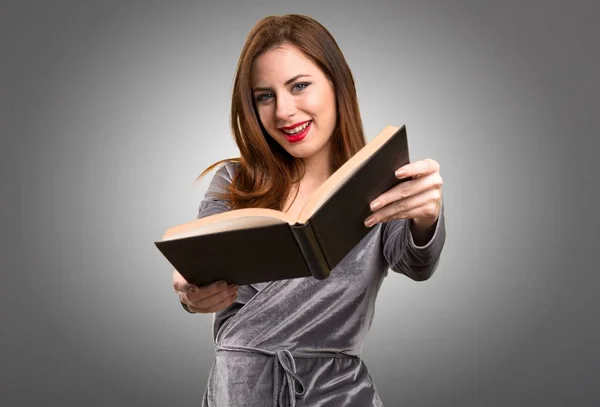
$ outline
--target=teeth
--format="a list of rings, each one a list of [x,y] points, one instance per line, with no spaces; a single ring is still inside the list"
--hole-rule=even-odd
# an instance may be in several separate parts
[[[291,135],[296,134],[304,130],[310,123],[311,122],[307,122],[302,125],[298,126],[295,128],[291,130],[282,130],[286,133]]]

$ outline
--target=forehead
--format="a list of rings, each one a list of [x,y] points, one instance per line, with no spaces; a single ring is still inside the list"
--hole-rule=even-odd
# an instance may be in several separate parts
[[[289,45],[284,46],[272,49],[260,55],[255,61],[252,67],[252,82],[254,86],[267,85],[282,84],[289,79],[294,76],[301,73],[311,75],[323,75],[321,71],[315,63],[300,50],[293,46]]]

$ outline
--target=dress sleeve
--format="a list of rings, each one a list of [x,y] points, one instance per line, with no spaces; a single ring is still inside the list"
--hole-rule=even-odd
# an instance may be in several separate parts
[[[227,163],[218,169],[210,183],[203,200],[200,202],[197,215],[197,219],[228,211],[232,208],[228,202],[218,198],[215,194],[218,192],[223,192],[226,185],[232,182],[234,168],[231,163]],[[187,305],[180,301],[183,308],[189,313],[195,314],[188,307]]]
[[[216,193],[225,192],[225,187],[232,182],[233,176],[238,164],[229,162],[218,169],[210,183],[203,200],[200,202],[197,215],[198,219],[231,210],[231,206],[229,202],[223,200],[216,196]],[[229,307],[213,313],[212,334],[213,341],[216,342],[217,334],[227,320],[238,312],[244,305],[239,298],[243,297],[242,291],[249,289],[247,286],[240,286],[238,293],[238,300],[232,303]]]
[[[210,183],[203,200],[200,202],[197,215],[198,219],[231,210],[231,206],[229,202],[219,199],[216,194],[219,193],[226,192],[225,187],[232,182],[233,177],[236,165],[233,163],[227,163],[218,169]]]
[[[395,220],[382,224],[382,236],[383,254],[391,269],[397,273],[401,273],[416,281],[423,281],[429,279],[435,271],[439,262],[444,244],[446,235],[445,226],[444,206],[442,202],[439,216],[436,224],[434,233],[429,242],[422,246],[417,246],[414,241],[412,234],[408,225],[408,220]]]

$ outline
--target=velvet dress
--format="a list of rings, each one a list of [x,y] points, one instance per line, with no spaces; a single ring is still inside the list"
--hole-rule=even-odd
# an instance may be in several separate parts
[[[389,268],[418,281],[428,279],[437,267],[445,240],[445,223],[442,209],[433,238],[424,246],[416,246],[403,219],[376,225],[334,269],[326,280],[318,280],[310,277],[238,286],[238,299],[231,306],[214,314],[212,332],[215,356],[202,401],[202,407],[274,407],[307,406],[358,407],[383,406],[368,370],[361,358],[364,341],[373,319],[377,294]],[[198,218],[230,210],[227,202],[218,200],[213,194],[231,181],[237,164],[229,162],[217,171],[199,208]]]

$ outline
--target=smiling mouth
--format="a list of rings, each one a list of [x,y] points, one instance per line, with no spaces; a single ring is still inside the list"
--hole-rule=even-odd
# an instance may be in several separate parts
[[[303,139],[309,131],[312,125],[312,121],[307,121],[307,122],[288,130],[279,129],[288,142],[294,143],[299,141]]]
[[[279,130],[289,135],[293,135],[299,133],[307,127],[311,122],[310,120],[308,121],[302,122],[290,127],[283,127],[279,128]]]

